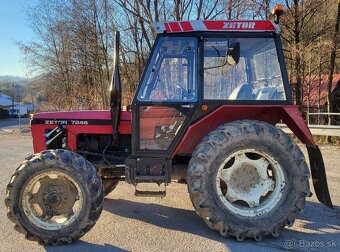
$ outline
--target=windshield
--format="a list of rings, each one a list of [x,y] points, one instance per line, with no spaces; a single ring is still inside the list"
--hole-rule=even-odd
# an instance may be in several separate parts
[[[204,45],[204,99],[232,100],[285,100],[286,98],[280,67],[276,50],[274,38],[206,38]],[[234,65],[225,64],[228,45],[236,42],[240,42],[240,58],[238,64]]]
[[[139,101],[151,101],[155,102],[160,101],[180,102],[187,101],[197,101],[197,92],[195,71],[196,67],[196,39],[192,38],[178,37],[165,37],[159,39],[150,62],[147,69],[144,77],[137,97]]]

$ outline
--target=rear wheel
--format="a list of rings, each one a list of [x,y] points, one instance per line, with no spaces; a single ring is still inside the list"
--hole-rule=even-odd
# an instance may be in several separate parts
[[[203,139],[194,152],[188,168],[188,188],[192,202],[197,212],[210,227],[218,231],[224,236],[233,236],[240,240],[247,238],[253,238],[258,241],[264,236],[271,234],[277,237],[284,226],[293,224],[297,214],[304,208],[305,198],[309,193],[309,171],[302,152],[289,136],[275,127],[266,123],[255,121],[245,120],[226,124],[216,129]]]
[[[8,218],[15,223],[15,229],[20,232],[25,234],[27,239],[37,241],[42,244],[52,244],[56,245],[60,243],[71,242],[81,237],[92,228],[99,217],[102,210],[103,202],[103,193],[102,182],[93,165],[87,161],[81,156],[72,152],[63,150],[48,150],[30,157],[27,161],[24,161],[14,173],[7,187],[7,197],[5,201],[8,211]]]

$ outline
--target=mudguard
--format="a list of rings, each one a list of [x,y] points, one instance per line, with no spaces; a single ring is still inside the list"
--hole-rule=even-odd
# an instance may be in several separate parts
[[[312,180],[316,195],[319,201],[330,208],[333,209],[333,205],[330,196],[328,188],[326,173],[323,158],[318,146],[312,147],[311,147],[307,145],[307,149],[309,158],[312,177]]]
[[[307,149],[310,162],[310,166],[312,177],[313,184],[316,195],[319,201],[325,205],[333,209],[333,207],[328,187],[326,174],[325,167],[322,155],[318,147],[315,143],[313,139],[312,135],[308,127],[303,119],[299,110],[297,106],[287,106],[283,108],[285,112],[282,117],[283,120],[292,131],[302,142],[306,144]]]
[[[318,200],[322,203],[331,208],[333,207],[328,188],[325,168],[321,152],[313,139],[313,137],[307,125],[302,116],[298,106],[294,105],[277,106],[273,105],[225,105],[219,107],[199,120],[189,126],[185,134],[172,154],[172,157],[183,154],[188,156],[192,153],[203,137],[218,126],[232,121],[248,119],[263,121],[275,125],[282,120],[299,139],[302,143],[306,144],[308,152],[313,183]]]

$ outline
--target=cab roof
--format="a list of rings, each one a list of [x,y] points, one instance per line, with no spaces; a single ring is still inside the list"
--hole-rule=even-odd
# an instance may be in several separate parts
[[[191,21],[183,21],[161,22],[154,22],[152,25],[155,30],[157,34],[164,33],[178,33],[198,31],[231,31],[236,32],[238,31],[255,32],[272,31],[277,33],[281,32],[279,28],[273,21],[265,20],[193,20]]]

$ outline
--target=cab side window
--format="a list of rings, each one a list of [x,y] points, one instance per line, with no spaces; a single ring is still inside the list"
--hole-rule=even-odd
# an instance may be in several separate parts
[[[284,100],[286,99],[282,77],[274,40],[273,38],[206,38],[204,42],[204,82],[203,86],[204,94],[204,99],[215,100]],[[231,65],[227,63],[228,49],[231,44],[239,43],[240,52],[237,64]]]

